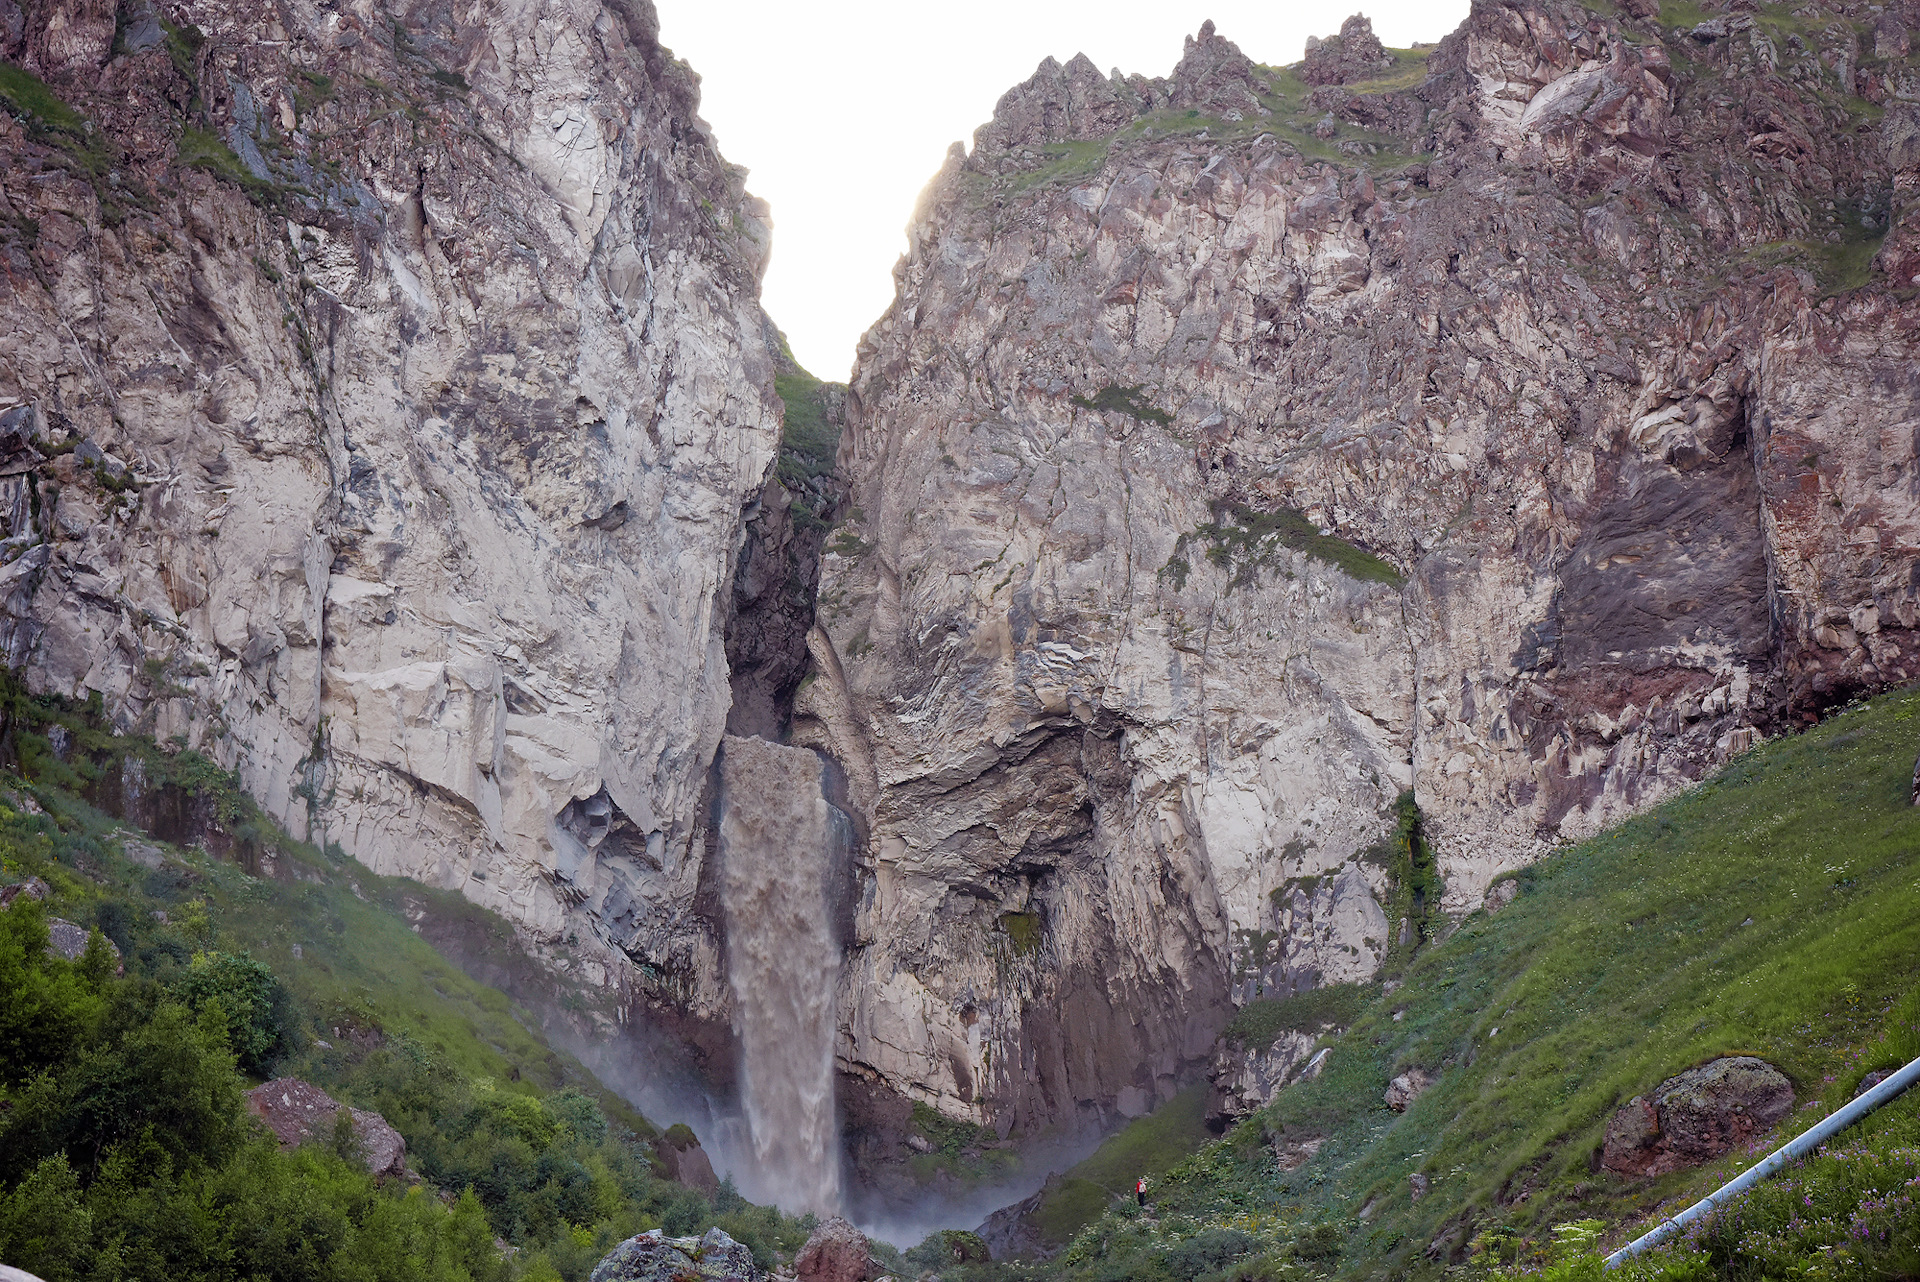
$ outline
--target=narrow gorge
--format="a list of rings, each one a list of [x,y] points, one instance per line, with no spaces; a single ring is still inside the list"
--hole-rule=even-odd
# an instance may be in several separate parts
[[[1206,22],[1164,78],[1047,59],[935,173],[910,221],[895,294],[842,387],[801,371],[759,300],[772,218],[699,118],[698,76],[663,47],[649,0],[0,0],[0,640],[17,681],[229,772],[289,833],[495,911],[548,970],[603,1002],[574,1024],[613,1061],[651,1037],[684,1049],[742,1191],[792,1211],[897,1216],[933,1200],[1025,1196],[1048,1164],[1205,1083],[1216,1128],[1266,1105],[1315,1040],[1284,1041],[1264,1060],[1220,1039],[1246,1003],[1390,977],[1542,857],[1687,790],[1749,749],[1920,672],[1920,4],[1484,0],[1437,46],[1387,50],[1361,16],[1306,51],[1242,49]],[[89,793],[102,808],[135,806],[149,785],[135,760]]]

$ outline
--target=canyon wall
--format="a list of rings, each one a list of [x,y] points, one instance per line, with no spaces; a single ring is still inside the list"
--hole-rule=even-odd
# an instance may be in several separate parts
[[[1920,277],[1920,87],[1905,6],[1722,12],[1673,28],[1644,0],[1601,13],[1553,0],[1485,1],[1437,48],[1390,52],[1357,20],[1289,68],[1258,64],[1207,25],[1163,80],[1047,61],[941,169],[912,219],[896,303],[868,335],[844,395],[795,371],[757,303],[768,225],[697,117],[697,79],[662,48],[645,0],[509,0],[497,6],[0,0],[0,642],[31,690],[99,703],[114,725],[211,756],[296,831],[499,909],[562,971],[675,1016],[707,1050],[726,1050],[729,1010],[713,764],[725,731],[822,750],[824,802],[849,816],[856,874],[828,898],[841,964],[837,1061],[870,1148],[898,1150],[910,1100],[1023,1137],[1140,1114],[1206,1066],[1237,1003],[1376,974],[1421,938],[1392,837],[1411,792],[1453,915],[1473,910],[1497,876],[1685,785],[1752,744],[1863,690],[1920,675],[1920,414],[1913,299]]]
[[[738,548],[779,444],[776,338],[757,304],[768,222],[697,116],[697,78],[663,50],[646,0],[512,0],[496,5],[122,0],[0,0],[0,299],[0,405],[6,436],[0,602],[7,659],[35,691],[101,701],[116,725],[203,752],[238,776],[295,833],[338,844],[376,870],[458,888],[524,927],[554,962],[606,985],[639,987],[711,1018],[727,1003],[716,925],[688,911],[704,864],[708,777],[730,704],[724,647]]]
[[[815,680],[800,692],[795,735],[842,761],[871,842],[842,1005],[844,1069],[1003,1131],[1137,1114],[1194,1072],[1235,1000],[1369,976],[1416,932],[1381,842],[1410,788],[1454,915],[1477,907],[1494,878],[1688,784],[1756,741],[1871,686],[1920,676],[1920,398],[1912,286],[1920,283],[1920,88],[1900,7],[1730,11],[1678,29],[1642,0],[1602,12],[1544,0],[1477,0],[1465,25],[1432,50],[1385,51],[1360,19],[1288,69],[1258,64],[1206,25],[1166,80],[1049,61],[1002,100],[970,151],[956,145],[914,214],[894,305],[862,341],[840,453],[850,497],[821,571]]]

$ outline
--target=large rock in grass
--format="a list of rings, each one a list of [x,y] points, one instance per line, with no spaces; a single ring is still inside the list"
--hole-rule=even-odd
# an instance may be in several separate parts
[[[872,1258],[868,1241],[858,1228],[842,1217],[834,1216],[818,1226],[795,1258],[794,1265],[799,1282],[867,1282],[881,1272]]]
[[[272,1130],[283,1146],[291,1147],[317,1140],[326,1141],[331,1135],[342,1106],[319,1088],[296,1078],[273,1079],[247,1093],[247,1108]],[[404,1175],[405,1139],[379,1113],[347,1107],[356,1151],[375,1175]]]
[[[754,1267],[750,1250],[716,1227],[699,1238],[666,1238],[659,1229],[634,1236],[617,1245],[593,1270],[589,1282],[762,1282],[765,1276]]]
[[[1390,1109],[1396,1112],[1403,1112],[1434,1082],[1435,1076],[1416,1066],[1393,1078],[1384,1094],[1384,1101]]]
[[[1791,1082],[1778,1069],[1754,1056],[1723,1057],[1664,1081],[1650,1099],[1635,1096],[1608,1121],[1601,1163],[1609,1169],[1627,1175],[1653,1176],[1705,1162],[1770,1129],[1791,1112],[1796,1098]]]

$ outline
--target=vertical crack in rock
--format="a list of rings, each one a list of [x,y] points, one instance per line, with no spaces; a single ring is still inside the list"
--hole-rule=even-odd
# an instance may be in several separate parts
[[[823,796],[821,761],[813,751],[728,735],[722,755],[721,884],[727,935],[727,968],[741,1053],[741,1086],[757,1168],[748,1177],[757,1194],[790,1211],[829,1215],[839,1209],[842,1183],[834,1081],[835,999],[841,961],[831,905],[836,848],[847,845],[847,829]]]

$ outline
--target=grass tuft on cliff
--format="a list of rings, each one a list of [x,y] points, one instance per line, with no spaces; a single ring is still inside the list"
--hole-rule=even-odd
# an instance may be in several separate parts
[[[1168,1172],[1148,1221],[1114,1204],[1082,1232],[1055,1271],[1064,1278],[1178,1279],[1172,1260],[1183,1245],[1214,1229],[1248,1236],[1223,1277],[1417,1277],[1522,1266],[1556,1277],[1599,1277],[1594,1251],[1616,1245],[1756,1160],[1748,1151],[1654,1180],[1627,1179],[1597,1165],[1606,1120],[1619,1105],[1689,1067],[1724,1054],[1759,1054],[1793,1079],[1802,1107],[1764,1144],[1763,1152],[1848,1098],[1863,1075],[1920,1050],[1920,813],[1907,800],[1920,729],[1920,693],[1883,694],[1799,736],[1768,742],[1659,808],[1522,871],[1518,898],[1495,914],[1476,913],[1410,960],[1400,985],[1368,1002],[1333,1047],[1321,1077],[1283,1089],[1274,1104]],[[1640,1273],[1640,1277],[1913,1276],[1900,1253],[1917,1251],[1908,1180],[1920,1177],[1920,1100],[1910,1096],[1847,1135],[1813,1163]],[[1388,1080],[1411,1067],[1438,1078],[1402,1115],[1382,1102]],[[1275,1142],[1321,1139],[1315,1157],[1290,1172],[1278,1168]],[[1555,1226],[1598,1221],[1583,1243],[1556,1242]]]
[[[838,496],[834,477],[840,428],[829,415],[829,399],[834,386],[813,376],[795,361],[783,333],[779,338],[780,366],[776,371],[775,387],[784,409],[782,436],[776,469],[783,486],[794,496],[793,517],[799,526],[824,531]]]
[[[1321,533],[1299,510],[1283,507],[1267,513],[1237,504],[1217,511],[1214,520],[1180,536],[1162,575],[1181,590],[1191,572],[1191,551],[1197,546],[1208,561],[1230,572],[1228,587],[1256,583],[1261,570],[1273,568],[1280,550],[1294,550],[1339,570],[1356,581],[1381,583],[1397,589],[1404,584],[1404,577],[1387,561],[1344,539]]]

